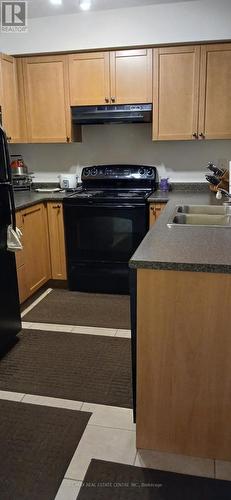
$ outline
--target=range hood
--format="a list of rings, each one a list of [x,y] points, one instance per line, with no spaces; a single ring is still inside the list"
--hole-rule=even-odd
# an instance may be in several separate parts
[[[137,123],[152,122],[152,103],[147,104],[140,104],[118,105],[111,105],[89,106],[79,106],[71,107],[72,119],[72,123],[81,125],[86,124],[92,124],[115,123]]]

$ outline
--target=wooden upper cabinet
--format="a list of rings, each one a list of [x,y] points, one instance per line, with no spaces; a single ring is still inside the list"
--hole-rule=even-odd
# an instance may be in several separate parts
[[[102,52],[73,54],[68,56],[69,64],[70,100],[70,105],[98,105],[118,103],[118,104],[141,103],[152,102],[152,53],[151,49],[140,49],[136,50],[126,50],[107,52]]]
[[[27,122],[28,142],[36,143],[55,142],[70,142],[70,122],[68,96],[67,81],[67,61],[66,56],[58,55],[54,56],[29,57],[23,59],[23,68],[25,91],[26,114]]]
[[[166,140],[182,140],[197,139],[198,127],[199,78],[200,52],[200,46],[184,46],[180,47],[174,47],[154,49],[153,54],[154,61],[153,76],[154,85],[153,96],[153,139]]]
[[[201,61],[200,84],[200,101],[199,124],[199,137],[207,139],[231,139],[231,43],[223,44],[205,45],[201,47]]]
[[[141,103],[145,103],[152,102],[152,49],[137,49],[135,50],[124,50],[112,52],[110,54],[110,70],[111,92],[111,102],[114,102],[118,104]]]
[[[79,105],[101,105],[110,102],[110,92],[109,69],[109,52],[96,52],[90,53],[73,54],[68,56],[69,66],[70,98],[70,103],[72,106]]]
[[[0,54],[0,97],[1,115],[1,119],[2,125],[6,132],[9,142],[20,142],[20,126],[19,107],[18,84],[16,62],[15,58],[4,54]]]

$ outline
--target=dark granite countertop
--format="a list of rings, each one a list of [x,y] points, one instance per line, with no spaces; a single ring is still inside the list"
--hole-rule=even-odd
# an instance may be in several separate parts
[[[176,205],[181,204],[206,204],[217,205],[221,204],[225,200],[220,201],[215,199],[215,194],[207,190],[207,192],[188,193],[177,191],[173,191],[167,194],[168,198],[163,198],[161,194],[155,193],[150,197],[149,201],[168,201],[166,207],[161,214],[157,221],[151,228],[130,260],[130,268],[143,268],[203,272],[231,273],[231,227],[201,227],[197,226],[191,227],[168,227],[167,223],[173,212]]]
[[[176,195],[180,196],[185,193],[186,197],[189,193],[192,194],[198,194],[202,193],[207,194],[210,192],[208,188],[208,183],[177,183],[179,184],[174,183],[176,184],[171,184],[171,190],[167,192],[162,191],[158,189],[159,190],[155,191],[149,196],[148,201],[150,203],[159,203],[163,202],[166,203],[172,199],[173,198],[174,199]]]
[[[15,204],[16,210],[20,210],[28,207],[38,203],[42,203],[48,201],[62,201],[65,196],[66,198],[67,194],[66,192],[42,193],[41,193],[30,191],[18,191],[14,193]]]
[[[210,204],[217,205],[223,202],[216,200],[215,195],[208,191],[196,192],[187,192],[178,190],[174,190],[167,193],[163,193],[159,191],[154,192],[149,198],[148,202],[166,202],[166,207],[163,211],[155,224],[151,228],[130,260],[130,268],[142,268],[204,272],[231,273],[231,228],[213,227],[176,227],[168,228],[167,223],[177,204]],[[43,193],[32,192],[15,192],[15,205],[17,210],[26,208],[37,203],[42,203],[48,201],[61,201],[67,196],[67,192]]]

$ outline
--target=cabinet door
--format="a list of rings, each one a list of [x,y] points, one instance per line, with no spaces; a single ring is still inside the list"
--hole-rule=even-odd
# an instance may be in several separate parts
[[[30,294],[28,289],[26,277],[27,275],[26,271],[26,267],[24,264],[23,266],[22,266],[18,268],[17,269],[18,287],[20,304],[21,304],[28,298]]]
[[[135,50],[126,50],[111,52],[110,55],[111,92],[111,102],[126,104],[129,103],[143,103],[152,102],[152,71],[151,67],[152,61],[152,49],[137,49]]]
[[[28,57],[23,60],[23,67],[25,86],[25,98],[28,134],[28,141],[36,143],[51,142],[69,142],[68,128],[67,124],[68,120],[67,78],[67,61],[65,56],[43,56],[41,57]]]
[[[153,54],[154,61],[153,76],[154,85],[153,94],[153,139],[164,140],[184,140],[197,139],[198,127],[199,76],[200,52],[200,47],[196,46],[183,46],[181,47],[174,47],[154,49]]]
[[[70,100],[70,104],[73,106],[78,105],[99,105],[111,102],[110,101],[109,68],[109,52],[97,52],[93,53],[87,53],[68,55],[69,65]]]
[[[201,67],[200,90],[200,102],[199,125],[199,137],[209,139],[231,139],[231,43],[224,44],[206,45],[201,47]]]
[[[49,238],[50,247],[51,267],[51,275],[52,279],[66,280],[66,266],[65,247],[64,236],[63,213],[63,208],[61,203],[47,203],[48,216]]]
[[[17,74],[16,61],[13,57],[2,54],[0,57],[0,95],[1,117],[1,121],[3,126],[7,133],[8,141],[13,143],[20,141],[20,130],[19,107],[18,85]]]
[[[24,244],[24,257],[26,268],[26,277],[29,294],[33,293],[45,283],[47,282],[50,277],[50,265],[48,241],[47,216],[45,208],[43,204],[38,204],[22,211]]]
[[[149,227],[151,227],[156,221],[160,215],[162,210],[165,208],[166,204],[167,203],[162,202],[160,203],[154,203],[150,204],[149,209]]]

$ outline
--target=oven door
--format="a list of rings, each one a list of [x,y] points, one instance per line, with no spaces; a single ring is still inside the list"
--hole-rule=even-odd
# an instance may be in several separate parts
[[[139,205],[125,204],[101,204],[77,205],[71,204],[69,199],[68,204],[64,204],[64,215],[69,287],[76,290],[93,291],[90,286],[90,281],[93,283],[94,291],[100,291],[111,292],[113,287],[119,292],[124,293],[128,293],[129,289],[128,270],[128,261],[138,246],[141,242],[147,231],[148,218],[147,213],[147,205],[144,203]]]

